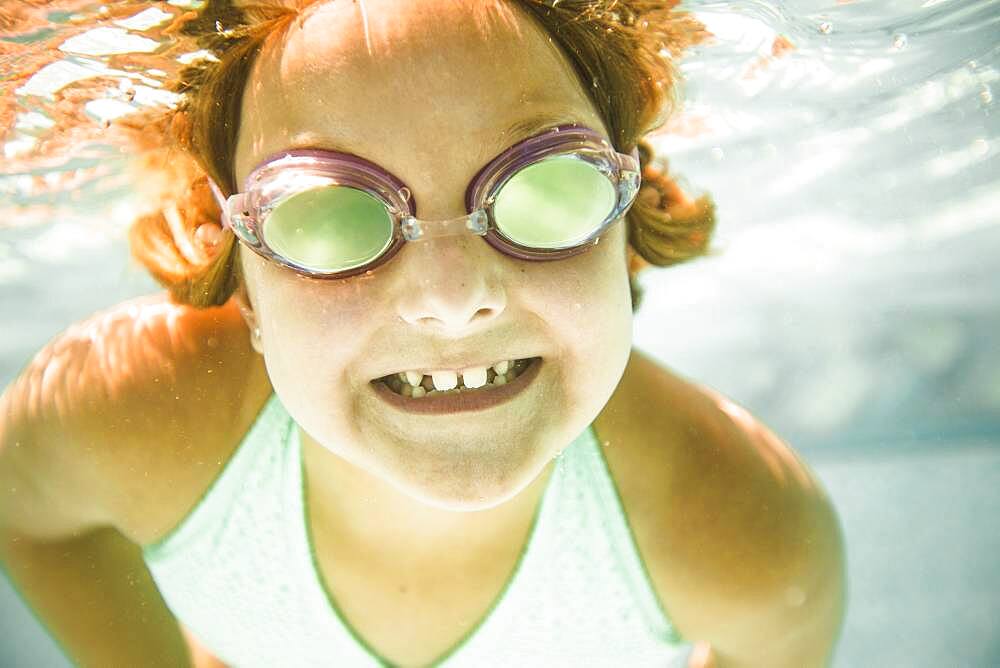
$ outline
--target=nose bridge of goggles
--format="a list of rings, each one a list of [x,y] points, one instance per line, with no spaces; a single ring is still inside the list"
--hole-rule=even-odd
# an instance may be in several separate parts
[[[485,209],[479,209],[466,215],[444,220],[424,220],[411,216],[402,217],[401,228],[404,238],[408,241],[418,241],[441,237],[463,235],[471,235],[486,236],[488,228],[488,218]]]

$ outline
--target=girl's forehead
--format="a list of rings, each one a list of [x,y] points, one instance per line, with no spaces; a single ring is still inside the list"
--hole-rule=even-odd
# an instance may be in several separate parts
[[[237,174],[244,174],[267,155],[294,146],[317,145],[316,139],[325,138],[327,144],[380,147],[379,154],[405,150],[418,138],[428,145],[448,145],[460,142],[471,148],[498,142],[497,133],[522,119],[547,113],[557,122],[578,122],[601,131],[603,127],[572,68],[546,34],[526,16],[490,14],[484,19],[460,3],[447,3],[429,16],[412,8],[423,3],[379,3],[366,2],[368,33],[357,3],[325,3],[296,22],[282,39],[264,46],[244,93],[237,157]],[[378,7],[392,7],[389,18],[378,15]],[[484,156],[469,157],[474,163]]]
[[[493,96],[507,90],[515,92],[545,82],[558,88],[560,82],[552,79],[554,73],[562,78],[573,71],[552,39],[532,19],[509,6],[490,12],[475,8],[495,3],[463,3],[434,0],[411,3],[368,0],[364,2],[327,2],[299,17],[286,31],[265,43],[254,75],[261,85],[275,84],[287,94],[308,94],[309,90],[326,89],[361,96],[368,94],[454,95],[457,90],[472,98],[486,87]]]
[[[456,39],[486,37],[492,32],[503,31],[518,33],[530,19],[513,3],[502,0],[421,0],[417,2],[398,0],[327,0],[310,3],[298,13],[292,31],[301,31],[317,27],[328,36],[332,30],[337,30],[341,38],[359,37],[369,55],[376,55],[413,41],[420,41],[425,34],[439,35],[449,30]]]

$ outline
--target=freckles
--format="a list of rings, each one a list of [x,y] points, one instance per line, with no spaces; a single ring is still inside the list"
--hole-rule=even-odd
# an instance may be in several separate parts
[[[379,292],[375,286],[361,278],[356,277],[352,278],[328,281],[326,286],[320,286],[315,297],[325,300],[346,312],[360,311],[366,303],[371,301]]]
[[[341,319],[349,319],[366,314],[383,293],[372,281],[373,277],[354,277],[346,279],[322,280],[297,275],[290,283],[283,297],[290,310],[307,319],[311,314],[336,315]]]

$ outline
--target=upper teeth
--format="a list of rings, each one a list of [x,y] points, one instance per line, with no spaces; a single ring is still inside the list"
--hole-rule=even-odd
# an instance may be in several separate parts
[[[436,390],[445,391],[457,387],[460,378],[466,388],[479,388],[486,384],[488,367],[470,367],[459,370],[408,370],[399,374],[400,379],[406,382],[414,388],[422,385],[424,376],[430,376]],[[506,374],[514,363],[508,359],[491,365],[492,369],[499,375]]]

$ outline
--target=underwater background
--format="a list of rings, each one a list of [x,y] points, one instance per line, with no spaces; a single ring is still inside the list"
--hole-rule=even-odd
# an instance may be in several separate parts
[[[690,51],[680,65],[686,79],[684,111],[650,142],[695,193],[709,191],[718,205],[717,255],[677,267],[647,270],[640,279],[647,292],[635,321],[635,344],[678,373],[725,394],[765,422],[809,463],[834,499],[846,534],[849,577],[849,610],[833,666],[1000,666],[1000,345],[1000,131],[995,96],[1000,95],[1000,2],[951,0],[744,0],[685,3],[715,37]],[[87,117],[99,124],[147,105],[170,103],[155,73],[109,72],[103,60],[110,53],[151,53],[160,48],[156,31],[169,7],[197,7],[197,2],[154,3],[139,16],[68,39],[62,68],[44,67],[30,79],[2,88],[24,64],[10,47],[72,31],[74,16],[117,4],[76,2],[74,11],[51,12],[45,25],[23,35],[0,31],[0,88],[22,107],[4,146],[0,174],[0,386],[6,386],[45,343],[79,318],[159,288],[128,255],[126,232],[136,205],[126,156],[113,146],[81,141],[57,163],[25,167],[18,160],[58,118],[45,104],[69,81],[96,76],[119,79],[102,103],[87,103]],[[70,666],[4,578],[0,580],[0,666]]]

